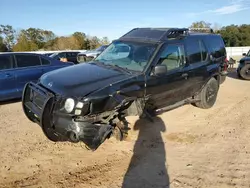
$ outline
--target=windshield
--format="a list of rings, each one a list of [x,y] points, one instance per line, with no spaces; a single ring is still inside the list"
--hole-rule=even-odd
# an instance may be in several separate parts
[[[145,66],[147,65],[152,55],[156,48],[156,45],[150,44],[131,42],[114,42],[106,48],[94,61],[97,61],[107,65],[111,65],[118,66],[122,68],[134,71],[143,71]]]
[[[104,49],[108,46],[101,46],[96,49],[93,51],[101,51],[106,50]]]

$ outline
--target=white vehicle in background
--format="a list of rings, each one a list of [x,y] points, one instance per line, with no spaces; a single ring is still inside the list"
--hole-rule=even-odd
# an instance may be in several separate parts
[[[95,58],[109,46],[107,45],[103,45],[93,50],[88,50],[84,52],[78,54],[77,56],[77,60],[79,63],[84,62],[86,62],[93,59],[94,58]]]

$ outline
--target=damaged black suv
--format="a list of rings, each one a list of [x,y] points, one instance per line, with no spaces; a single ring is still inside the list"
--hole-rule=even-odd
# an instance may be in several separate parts
[[[30,121],[39,124],[48,139],[55,142],[64,141],[77,142],[82,141],[90,149],[94,151],[107,139],[114,136],[121,141],[128,133],[129,127],[125,117],[134,115],[154,121],[154,116],[189,103],[204,109],[211,108],[215,103],[220,85],[227,75],[226,54],[224,43],[220,35],[205,32],[197,32],[187,28],[135,28],[113,42],[97,57],[93,61],[57,70],[44,74],[37,83],[27,83],[24,89],[22,101],[23,111]]]

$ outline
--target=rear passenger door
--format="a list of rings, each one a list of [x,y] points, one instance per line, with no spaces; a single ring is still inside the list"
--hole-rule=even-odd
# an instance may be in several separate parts
[[[207,67],[209,62],[208,51],[202,39],[198,38],[187,38],[185,42],[185,44],[187,55],[187,59],[189,66],[189,80],[190,84],[189,89],[191,91],[192,95],[194,95],[199,92],[209,75],[208,74]]]
[[[14,66],[13,56],[9,54],[5,54],[7,55],[0,55],[0,101],[16,98],[17,96],[16,80],[16,76]]]
[[[22,93],[25,84],[31,81],[35,82],[40,78],[43,73],[43,72],[39,55],[27,54],[16,54],[15,57],[16,61],[16,65],[17,69],[16,70],[17,84],[17,88],[19,93]]]

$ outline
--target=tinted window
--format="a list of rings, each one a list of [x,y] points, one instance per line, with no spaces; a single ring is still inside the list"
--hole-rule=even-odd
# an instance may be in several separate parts
[[[220,36],[212,36],[214,37],[209,37],[207,41],[208,41],[213,55],[215,58],[219,58],[226,55],[226,52],[224,43]]]
[[[15,55],[17,63],[17,67],[25,67],[36,66],[41,65],[40,63],[40,59],[39,56],[31,55]]]
[[[201,54],[202,58],[201,56],[202,61],[205,61],[206,60],[208,55],[207,52],[207,51],[203,42],[203,41],[200,40],[199,42],[201,51]]]
[[[166,46],[161,54],[160,59],[161,57],[160,64],[163,64],[167,66],[168,71],[171,70],[173,70],[177,68],[182,67],[185,63],[184,49],[183,46],[179,45],[171,44]]]
[[[11,56],[3,55],[5,56],[0,56],[0,70],[2,70],[11,69],[12,67],[12,63]]]
[[[49,65],[50,63],[50,61],[46,59],[42,58],[41,57],[42,63],[42,65]]]
[[[73,53],[69,52],[67,52],[66,55],[68,57],[73,57],[75,55]]]
[[[187,43],[187,54],[189,57],[190,63],[194,63],[201,62],[202,60],[201,52],[200,43],[198,40],[193,39],[189,39]]]

